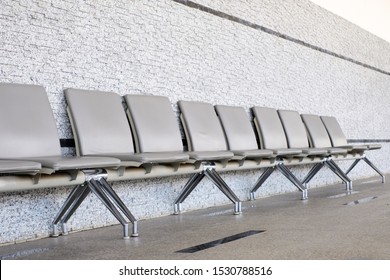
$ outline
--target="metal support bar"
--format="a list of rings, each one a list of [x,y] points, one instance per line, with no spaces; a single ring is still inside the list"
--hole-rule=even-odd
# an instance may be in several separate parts
[[[84,185],[78,185],[74,187],[57,214],[52,223],[53,231],[51,235],[53,237],[58,237],[59,235],[57,228],[57,225],[69,209],[73,207],[75,202],[79,199],[83,192],[85,188]]]
[[[278,170],[280,170],[283,175],[292,183],[298,188],[298,190],[302,192],[302,200],[306,200],[308,197],[307,189],[296,177],[285,165],[281,163],[277,165]]]
[[[53,224],[57,224],[61,219],[65,213],[72,204],[74,200],[78,197],[79,197],[83,190],[84,186],[82,185],[78,185],[74,187],[71,192],[68,196],[60,210],[54,219]]]
[[[133,228],[132,237],[136,237],[138,236],[137,225],[137,220],[119,197],[117,194],[104,178],[100,178],[98,181],[101,185],[106,193],[109,197],[117,206],[130,221],[133,224]]]
[[[67,235],[68,233],[66,225],[67,222],[81,204],[91,191],[89,187],[84,187],[84,189],[83,191],[78,198],[77,198],[69,209],[68,211],[63,217],[60,222],[61,223],[63,228],[62,233],[63,235]]]
[[[316,164],[313,167],[306,176],[302,182],[306,187],[307,189],[307,185],[322,168],[324,165],[326,166],[336,175],[345,183],[348,191],[352,191],[352,182],[351,180],[339,167],[331,158],[326,159],[326,160]]]
[[[128,227],[128,223],[115,206],[112,202],[107,196],[105,192],[101,189],[98,182],[94,180],[89,180],[88,183],[91,190],[102,202],[106,207],[122,225],[123,227],[123,238],[128,240],[129,236]]]
[[[328,159],[325,163],[336,175],[340,177],[340,179],[344,181],[346,184],[347,191],[352,191],[352,181],[339,167],[332,159]]]
[[[215,170],[214,168],[209,168],[211,169],[206,169],[204,172],[207,177],[226,195],[235,205],[234,214],[236,214],[236,215],[241,213],[241,203],[239,199],[234,193],[231,189]]]
[[[193,174],[183,188],[181,192],[177,198],[174,203],[174,214],[176,215],[180,213],[181,209],[181,204],[195,188],[204,177],[205,176],[203,172],[199,173],[197,173]]]
[[[316,174],[323,168],[324,164],[323,162],[319,162],[321,163],[316,163],[309,172],[303,180],[302,182],[306,187],[307,189],[307,185]]]
[[[62,234],[65,235],[68,233],[66,225],[67,222],[91,191],[99,198],[106,207],[123,226],[123,235],[125,239],[129,238],[129,226],[125,217],[127,217],[133,225],[133,232],[131,236],[135,237],[138,236],[138,228],[136,219],[106,180],[106,173],[102,170],[88,170],[83,172],[86,174],[86,182],[82,185],[76,186],[70,193],[53,222],[53,232],[52,236],[58,236],[57,224],[62,223]],[[126,216],[122,217],[121,211]]]
[[[215,170],[215,165],[208,163],[202,163],[204,168],[202,172],[193,174],[183,188],[181,192],[174,202],[174,214],[179,214],[181,210],[181,204],[196,187],[201,181],[205,176],[211,180],[221,191],[223,193],[235,204],[234,214],[239,214],[241,211],[241,203],[239,199]]]
[[[366,157],[364,157],[363,160],[373,169],[382,177],[382,183],[385,183],[385,176],[371,161]]]
[[[226,183],[214,169],[209,169],[205,171],[205,175],[218,187],[220,188],[222,192],[224,192],[227,197],[233,202],[239,201],[239,198],[237,197]]]
[[[353,163],[348,169],[346,172],[347,175],[353,168],[362,160],[367,163],[370,167],[380,175],[382,179],[382,183],[385,183],[385,176],[370,160],[365,156],[361,157],[363,158],[356,159]]]
[[[345,173],[345,174],[349,174],[352,169],[354,169],[355,166],[360,162],[361,158],[357,159],[356,159],[348,169]]]
[[[296,186],[299,190],[303,192],[305,189],[305,188],[302,184],[296,177],[287,167],[282,164],[278,164],[277,167],[286,178]]]
[[[255,185],[252,189],[250,193],[250,196],[251,200],[255,200],[255,191],[262,186],[262,185],[277,168],[282,174],[284,176],[298,188],[302,193],[302,198],[303,200],[307,199],[307,189],[292,173],[284,164],[280,162],[276,166],[270,167],[269,167],[265,170],[257,181]]]
[[[275,167],[267,167],[266,169],[261,175],[257,181],[255,185],[250,192],[250,198],[251,200],[255,200],[255,193],[262,185],[275,170]]]

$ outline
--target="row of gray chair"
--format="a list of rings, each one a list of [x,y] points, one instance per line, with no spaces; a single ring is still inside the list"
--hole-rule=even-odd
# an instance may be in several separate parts
[[[251,198],[255,199],[255,192],[274,171],[278,170],[302,192],[302,199],[307,199],[307,185],[323,166],[327,166],[347,184],[347,190],[352,191],[352,181],[347,175],[361,159],[367,162],[384,180],[384,176],[367,158],[365,152],[372,149],[379,149],[381,145],[348,145],[345,136],[335,118],[312,115],[301,115],[295,111],[258,107],[252,107],[253,123],[243,107],[216,105],[193,101],[178,101],[180,117],[188,147],[184,149],[180,127],[169,99],[161,96],[139,95],[127,95],[122,98],[117,93],[74,89],[65,89],[68,113],[76,145],[77,156],[68,158],[61,156],[56,124],[44,87],[34,85],[0,84],[0,173],[4,175],[23,176],[30,176],[34,185],[39,185],[45,176],[66,173],[75,186],[53,221],[53,235],[59,235],[57,225],[62,225],[62,234],[67,234],[66,223],[91,191],[95,194],[123,226],[124,238],[129,237],[129,221],[133,226],[131,236],[138,236],[137,220],[109,184],[110,180],[125,180],[134,178],[167,176],[182,174],[192,174],[174,203],[174,213],[179,214],[183,202],[205,176],[210,179],[234,204],[234,214],[241,213],[241,201],[219,174],[219,170],[265,169],[251,191]],[[302,164],[314,164],[307,176],[301,182],[287,167]],[[355,159],[353,165],[345,172],[341,171],[335,160]]]

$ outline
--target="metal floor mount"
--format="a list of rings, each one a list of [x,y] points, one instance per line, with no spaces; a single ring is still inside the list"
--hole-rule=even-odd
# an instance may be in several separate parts
[[[380,175],[382,179],[382,183],[385,183],[385,176],[370,160],[364,155],[363,157],[355,160],[345,173],[345,174],[349,174],[356,165],[362,160],[367,163],[370,167]]]
[[[298,190],[302,192],[302,200],[306,200],[308,197],[307,189],[306,185],[302,184],[296,176],[281,162],[280,162],[275,165],[276,166],[271,167],[267,167],[265,171],[262,174],[257,181],[255,185],[252,189],[250,193],[250,200],[255,200],[255,193],[269,177],[275,170],[279,170],[286,178],[298,188]]]
[[[313,167],[306,176],[303,180],[302,182],[307,188],[307,185],[316,174],[325,166],[326,166],[335,174],[346,184],[346,188],[349,193],[353,190],[352,184],[352,180],[348,177],[346,173],[344,173],[334,161],[333,159],[327,158],[327,159],[314,165]]]
[[[181,210],[181,204],[195,188],[202,180],[205,177],[209,178],[214,184],[214,185],[218,187],[222,193],[226,195],[229,200],[234,203],[234,214],[237,215],[241,213],[241,202],[239,199],[216,171],[215,169],[215,165],[207,162],[208,163],[203,163],[203,169],[201,172],[193,174],[188,181],[177,198],[174,203],[174,214],[176,215],[180,214]]]
[[[137,238],[138,234],[137,220],[135,218],[106,180],[107,176],[106,171],[98,169],[100,170],[90,170],[82,171],[86,174],[86,179],[85,183],[74,187],[56,216],[53,222],[53,230],[52,237],[56,237],[60,234],[57,227],[60,223],[62,230],[61,235],[68,235],[67,223],[70,218],[85,199],[92,191],[120,223],[123,227],[123,239],[129,239],[129,223],[130,221],[133,227],[131,236]],[[129,222],[126,219],[127,218]]]

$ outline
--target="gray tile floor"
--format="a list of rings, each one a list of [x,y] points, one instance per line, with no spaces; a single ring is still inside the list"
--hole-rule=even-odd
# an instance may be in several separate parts
[[[49,238],[0,247],[0,259],[135,259],[148,260],[159,259],[181,260],[198,259],[274,259],[283,260],[298,259],[302,260],[313,259],[329,260],[390,259],[390,183],[382,184],[378,176],[354,182],[354,193],[347,195],[342,184],[317,188],[309,190],[309,199],[305,201],[300,200],[300,193],[296,192],[243,202],[243,214],[233,215],[233,205],[226,205],[184,213],[178,216],[169,216],[139,221],[139,237],[126,240],[121,239],[121,226],[114,226],[74,233],[56,238]],[[233,240],[239,233],[253,233],[248,236]],[[177,251],[193,247],[194,251],[185,253]],[[253,231],[265,231],[259,233]]]

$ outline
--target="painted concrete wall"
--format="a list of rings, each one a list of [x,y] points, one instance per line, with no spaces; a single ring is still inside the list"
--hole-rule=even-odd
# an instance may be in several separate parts
[[[56,118],[60,139],[73,138],[66,112],[63,91],[67,87],[113,91],[121,95],[130,93],[168,96],[174,105],[179,100],[201,100],[217,104],[241,105],[248,109],[254,105],[296,110],[300,112],[336,116],[349,139],[390,139],[389,115],[390,63],[390,44],[306,0],[292,1],[219,1],[197,0],[193,2],[168,0],[98,1],[2,0],[0,11],[0,82],[37,84],[45,86]],[[59,187],[45,190],[0,194],[0,243],[10,243],[48,236],[50,232],[50,224],[71,188]],[[115,183],[114,188],[140,220],[172,213],[174,200],[187,180],[187,175],[167,178]],[[68,224],[71,230],[79,230],[117,223],[94,196],[89,196]],[[210,182],[204,181],[183,204],[184,210],[196,209],[230,203]],[[224,172],[223,177],[242,200],[247,200],[249,191],[262,171]],[[288,181],[277,173],[256,193],[260,197],[296,190]],[[390,164],[385,155],[390,154],[390,143],[383,141],[383,150],[370,152],[370,157],[384,173],[390,171]],[[340,182],[330,171],[324,170],[310,183],[312,187]],[[376,174],[361,163],[351,175],[353,179],[368,177]],[[310,166],[291,168],[298,178],[304,178]],[[74,155],[74,148],[63,147],[63,155]],[[341,167],[345,169],[349,163],[342,163]]]

